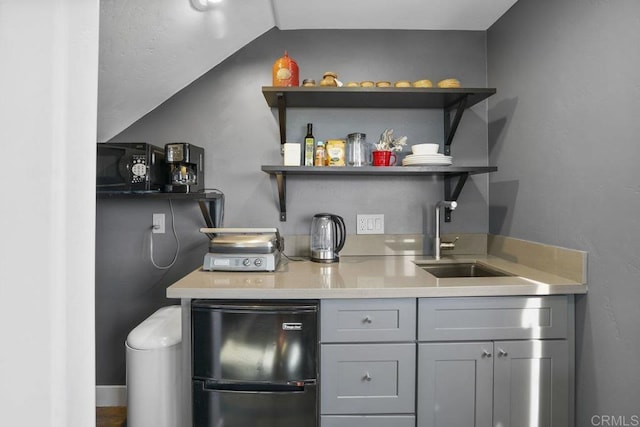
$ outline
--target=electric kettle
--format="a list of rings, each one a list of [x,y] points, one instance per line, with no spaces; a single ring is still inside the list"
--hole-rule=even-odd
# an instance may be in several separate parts
[[[330,263],[339,261],[338,252],[343,248],[346,237],[346,228],[343,218],[337,215],[326,213],[321,213],[314,215],[311,226],[310,239],[310,245],[311,261],[326,263]]]

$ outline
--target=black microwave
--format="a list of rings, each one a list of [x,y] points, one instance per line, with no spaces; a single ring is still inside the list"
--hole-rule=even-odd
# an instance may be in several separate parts
[[[115,142],[111,143],[97,143],[97,170],[96,185],[97,191],[104,192],[157,192],[163,190],[166,183],[166,177],[167,173],[164,149],[151,144],[139,142],[134,143]]]

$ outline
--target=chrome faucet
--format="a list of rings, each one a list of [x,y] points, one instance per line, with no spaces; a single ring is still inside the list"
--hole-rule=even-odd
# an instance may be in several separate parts
[[[435,211],[435,225],[434,248],[434,257],[436,260],[440,260],[441,249],[453,249],[458,238],[455,239],[454,242],[441,242],[440,233],[440,209],[443,207],[453,210],[457,207],[457,201],[440,201],[436,204]]]

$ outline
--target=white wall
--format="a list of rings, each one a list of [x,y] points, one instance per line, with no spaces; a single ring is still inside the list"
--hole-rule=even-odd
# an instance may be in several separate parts
[[[0,335],[2,339],[0,361],[0,410],[3,425],[81,427],[95,425],[94,392],[94,293],[95,144],[97,97],[99,0],[39,0],[27,2],[0,0],[0,140],[3,182],[0,212]]]

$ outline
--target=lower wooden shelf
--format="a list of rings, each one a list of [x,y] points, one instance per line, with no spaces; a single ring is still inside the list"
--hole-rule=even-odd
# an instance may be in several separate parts
[[[280,213],[280,221],[286,221],[286,176],[291,175],[316,175],[375,176],[443,176],[445,183],[445,200],[456,201],[469,175],[488,173],[497,171],[497,167],[493,166],[397,166],[383,167],[375,166],[353,167],[329,167],[295,166],[262,165],[262,171],[275,177],[277,181],[279,197]],[[452,214],[447,210],[445,214],[445,221],[449,222]],[[453,185],[455,178],[457,182]]]

